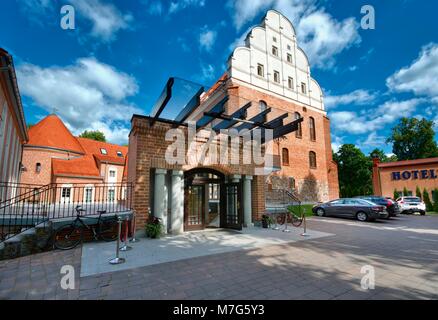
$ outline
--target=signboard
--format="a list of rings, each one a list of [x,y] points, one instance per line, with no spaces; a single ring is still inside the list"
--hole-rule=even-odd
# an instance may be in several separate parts
[[[425,170],[416,170],[410,171],[396,172],[392,172],[391,175],[393,181],[408,180],[419,180],[417,179],[426,180],[431,180],[438,179],[438,170],[432,169],[427,169]]]

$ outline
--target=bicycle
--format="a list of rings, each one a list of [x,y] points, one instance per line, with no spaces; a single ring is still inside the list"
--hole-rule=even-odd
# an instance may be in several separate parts
[[[284,213],[278,214],[276,218],[277,224],[281,225],[281,226],[285,224],[286,220],[286,216],[287,218],[287,223],[291,224],[295,227],[299,227],[303,224],[305,214],[305,210],[303,208],[301,216],[296,215],[294,212],[289,211]]]
[[[83,221],[81,213],[86,212],[80,205],[75,208],[77,216],[73,223],[63,226],[55,231],[53,239],[55,248],[62,250],[69,250],[78,246],[83,240],[85,230],[89,230],[92,231],[94,240],[102,239],[103,241],[110,242],[117,239],[118,222],[117,217],[115,217],[108,219],[103,219],[102,215],[106,214],[106,210],[96,212],[99,214],[99,218],[91,217],[87,218],[97,220],[96,225],[89,226]]]

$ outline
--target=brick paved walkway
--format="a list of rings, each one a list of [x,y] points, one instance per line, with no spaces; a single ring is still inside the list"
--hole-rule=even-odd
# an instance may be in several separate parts
[[[94,276],[80,278],[77,270],[76,290],[67,291],[60,289],[60,267],[65,264],[71,264],[79,271],[81,249],[65,252],[54,252],[8,261],[0,262],[0,299],[236,299],[438,299],[438,217],[403,216],[393,221],[364,224],[348,220],[316,218],[309,221],[309,228],[337,235],[336,236],[295,243],[218,254]],[[360,288],[361,268],[365,265],[373,265],[376,271],[376,290],[365,291]]]

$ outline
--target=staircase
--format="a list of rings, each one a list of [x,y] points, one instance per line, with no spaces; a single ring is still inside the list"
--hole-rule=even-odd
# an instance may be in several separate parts
[[[301,201],[296,194],[284,189],[275,189],[273,190],[267,190],[265,194],[265,201],[266,213],[270,214],[277,213],[283,213],[288,211],[288,207],[293,206],[300,205]]]

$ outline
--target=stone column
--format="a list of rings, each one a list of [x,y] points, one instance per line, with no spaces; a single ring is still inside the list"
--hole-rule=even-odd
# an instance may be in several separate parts
[[[167,171],[162,169],[155,169],[154,193],[154,206],[153,215],[157,218],[161,219],[163,226],[164,224],[164,230],[167,234],[167,190],[165,180]]]
[[[251,176],[245,176],[243,182],[243,207],[244,223],[244,227],[252,227],[254,226],[252,222],[252,191],[251,189],[253,177]]]
[[[171,195],[171,234],[180,234],[184,232],[184,188],[183,171],[172,170]]]

